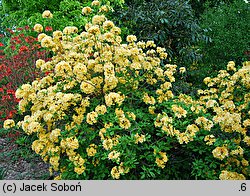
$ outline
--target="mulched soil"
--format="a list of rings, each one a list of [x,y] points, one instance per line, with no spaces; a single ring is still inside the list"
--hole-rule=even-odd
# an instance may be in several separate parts
[[[39,157],[35,157],[34,160],[26,160],[22,157],[14,157],[13,152],[18,149],[18,145],[10,141],[9,141],[5,138],[0,138],[0,168],[3,168],[6,172],[4,176],[3,180],[44,180],[49,179],[49,172],[48,168],[49,168],[48,164],[44,163]]]

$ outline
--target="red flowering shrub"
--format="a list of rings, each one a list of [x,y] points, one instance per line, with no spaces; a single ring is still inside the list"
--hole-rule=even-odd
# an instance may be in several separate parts
[[[4,119],[11,118],[17,113],[16,107],[18,100],[15,96],[15,91],[21,84],[29,82],[41,76],[41,72],[35,67],[35,63],[37,59],[42,59],[47,60],[48,54],[45,50],[41,49],[41,47],[33,36],[28,35],[28,27],[25,27],[25,29],[21,28],[18,28],[16,33],[9,29],[10,36],[8,45],[4,44],[4,40],[6,40],[6,36],[0,34],[0,127]],[[35,32],[29,31],[33,34]]]

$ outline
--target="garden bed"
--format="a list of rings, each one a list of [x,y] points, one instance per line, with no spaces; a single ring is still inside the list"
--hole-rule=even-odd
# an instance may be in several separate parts
[[[18,145],[17,145],[5,138],[0,138],[0,178],[4,179],[5,180],[34,180],[38,179],[40,180],[45,179],[43,180],[49,179],[49,175],[48,164],[44,163],[41,159],[41,158],[37,156],[32,159],[27,160],[27,158],[20,156],[21,151]]]

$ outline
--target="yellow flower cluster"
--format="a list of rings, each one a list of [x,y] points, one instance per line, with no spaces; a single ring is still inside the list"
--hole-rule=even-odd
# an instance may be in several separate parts
[[[91,5],[94,6],[100,6],[100,2],[96,0],[92,2]]]
[[[215,136],[213,135],[206,135],[204,139],[204,141],[205,141],[207,145],[212,145],[216,140]]]
[[[218,123],[225,132],[230,132],[228,133],[237,132],[244,133],[245,131],[241,124],[241,117],[240,113],[236,113],[234,112],[232,113],[221,110],[219,110],[218,109],[217,114],[213,119],[215,123]]]
[[[162,127],[160,128],[168,134],[166,135],[174,136],[175,132],[174,128],[172,124],[173,120],[172,121],[172,117],[170,117],[165,113],[161,114],[158,114],[156,119],[154,123],[155,127]]]
[[[70,137],[62,140],[61,139],[61,143],[60,144],[63,150],[74,150],[79,148],[79,143],[77,139],[77,138]]]
[[[92,11],[93,10],[89,7],[84,7],[82,10],[82,14],[87,15],[91,13]]]
[[[196,124],[205,130],[210,131],[211,129],[214,125],[214,123],[210,120],[206,119],[208,118],[202,117],[198,117],[195,121]]]
[[[137,37],[133,35],[128,35],[126,40],[128,41],[126,42],[136,42],[137,41]]]
[[[104,115],[107,111],[107,109],[105,105],[99,105],[95,108],[95,112],[99,115]]]
[[[230,154],[231,155],[236,155],[243,156],[244,151],[241,146],[238,146],[237,149],[231,151]]]
[[[15,122],[13,120],[9,119],[8,119],[4,121],[4,123],[3,127],[6,129],[8,129],[15,126]]]
[[[111,151],[108,155],[108,158],[112,160],[117,160],[115,161],[120,162],[120,157],[119,159],[120,154],[121,153],[116,151],[116,150]]]
[[[52,130],[50,136],[50,140],[53,142],[59,142],[59,137],[61,134],[61,130],[57,128],[57,129]]]
[[[244,141],[249,147],[250,145],[250,136],[245,136],[243,140],[241,141]]]
[[[114,179],[119,179],[121,174],[122,174],[122,175],[127,173],[129,172],[129,168],[125,167],[124,168],[123,162],[118,166],[114,166],[111,171],[111,175],[113,178]]]
[[[163,168],[161,169],[165,168],[165,166],[168,160],[168,158],[166,154],[166,152],[161,152],[161,151],[157,153],[155,149],[154,151],[154,154],[157,156],[155,162],[156,163],[158,167]]]
[[[102,5],[99,9],[99,12],[103,12],[106,13],[110,11],[112,9],[110,7],[106,5]]]
[[[180,144],[186,143],[184,144],[186,144],[191,141],[193,141],[196,134],[199,130],[199,128],[194,124],[190,124],[192,125],[188,125],[186,128],[186,131],[185,132],[181,132],[178,130],[176,130],[174,131]]]
[[[186,72],[186,68],[184,67],[180,67],[179,70],[180,73],[182,74]]]
[[[40,24],[36,24],[34,27],[34,31],[39,32],[37,33],[41,33],[43,30],[43,26]]]
[[[180,106],[176,105],[172,105],[172,110],[177,118],[179,118],[186,117],[187,113],[187,111]]]
[[[97,146],[94,144],[90,144],[88,148],[86,149],[87,155],[91,157],[92,157],[93,155],[94,157],[97,152],[96,148],[97,150]]]
[[[84,165],[85,161],[79,154],[75,154],[74,156],[69,156],[69,160],[73,162],[75,167],[74,170],[76,173],[80,175],[81,174],[86,170],[84,169],[86,169]]]
[[[86,119],[87,117],[86,121],[88,124],[93,125],[94,123],[98,123],[97,122],[98,113],[94,111],[93,111],[89,113],[88,112]]]
[[[206,103],[206,108],[208,109],[209,108],[213,108],[217,106],[218,106],[218,104],[216,100],[208,100]]]
[[[154,105],[156,102],[153,96],[149,96],[146,92],[143,97],[143,101],[147,104]]]
[[[134,136],[136,140],[135,141],[136,144],[145,142],[146,140],[145,135],[141,134],[143,135],[139,135],[137,132],[135,136]]]
[[[65,27],[63,31],[63,34],[68,35],[73,34],[78,32],[78,28],[73,26],[67,26],[69,27]],[[58,31],[52,35],[54,36],[52,37],[59,38],[61,37],[61,35],[60,31]]]
[[[246,171],[248,166],[248,162],[244,161],[243,154],[244,156],[244,150],[241,145],[241,141],[246,143],[248,146],[250,143],[250,138],[247,134],[247,130],[250,124],[249,117],[249,112],[244,112],[249,110],[248,107],[250,99],[250,94],[247,92],[250,88],[249,81],[250,73],[250,69],[249,62],[244,62],[243,67],[237,70],[233,61],[230,61],[227,66],[227,70],[221,70],[217,77],[213,78],[208,77],[204,79],[205,84],[210,88],[203,91],[199,91],[200,95],[200,104],[206,106],[207,110],[212,110],[214,115],[213,114],[212,122],[208,123],[204,123],[204,118],[197,119],[196,123],[200,126],[200,124],[211,124],[207,127],[207,131],[214,126],[211,125],[219,125],[222,132],[226,132],[228,134],[238,134],[238,136],[234,141],[237,148],[230,151],[226,146],[220,147],[216,147],[212,152],[213,156],[220,160],[224,160],[227,156],[226,165],[229,167],[231,167],[233,163],[237,168],[241,168],[243,174],[239,174],[235,172],[230,172],[226,170],[229,168],[225,168],[220,175],[220,179],[245,179],[245,175],[249,175]],[[207,135],[204,139],[207,145],[212,145],[216,140],[215,135]],[[242,161],[242,166],[239,165]],[[243,91],[240,94],[239,91]]]
[[[125,98],[125,96],[123,95],[118,94],[120,93],[110,92],[109,94],[105,95],[105,102],[107,106],[111,106],[116,104],[117,103],[119,107],[121,105]]]
[[[236,71],[235,65],[234,61],[230,61],[229,63],[228,61],[227,70],[230,71]]]
[[[221,172],[221,173],[219,177],[220,180],[246,180],[245,176],[242,174],[240,174],[236,172],[232,172],[224,170],[222,171]]]
[[[128,129],[130,128],[131,124],[128,118],[127,119],[124,113],[121,109],[116,108],[115,111],[117,117],[119,121],[119,125],[121,128]]]
[[[103,140],[103,146],[105,150],[111,150],[113,148],[114,144],[113,145],[113,140],[109,138],[110,139],[107,139]]]
[[[57,171],[59,168],[59,163],[60,157],[58,156],[51,156],[49,160],[49,163],[52,165],[53,169]]]
[[[229,154],[227,147],[223,146],[224,147],[216,147],[212,152],[213,156],[218,159],[222,160],[230,155]]]

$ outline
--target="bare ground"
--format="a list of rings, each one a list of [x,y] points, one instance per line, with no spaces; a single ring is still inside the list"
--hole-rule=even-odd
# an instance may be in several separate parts
[[[49,168],[48,164],[44,163],[39,157],[35,156],[34,155],[34,159],[30,159],[28,160],[20,155],[18,155],[14,152],[18,151],[18,147],[19,146],[14,143],[9,141],[5,138],[0,138],[0,168],[4,171],[4,175],[2,175],[3,180],[44,180],[49,179],[49,172],[48,168]]]

